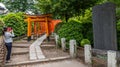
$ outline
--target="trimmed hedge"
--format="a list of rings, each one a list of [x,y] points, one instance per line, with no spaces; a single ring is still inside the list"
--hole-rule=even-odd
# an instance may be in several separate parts
[[[20,35],[26,34],[27,28],[26,30],[27,25],[28,24],[24,22],[24,17],[25,19],[24,14],[25,13],[20,12],[18,13],[10,13],[6,15],[3,19],[3,21],[4,21],[6,26],[14,28],[13,29],[16,37],[17,36],[22,36]]]
[[[54,32],[58,34],[60,37],[59,41],[60,43],[60,39],[64,37],[65,39],[66,37],[67,46],[66,44],[67,49],[69,46],[69,42],[71,39],[75,39],[77,43],[78,46],[84,46],[82,45],[81,45],[81,41],[82,39],[86,39],[91,42],[89,43],[93,45],[93,36],[92,23],[81,23],[77,21],[73,20],[70,21],[65,23],[66,22],[58,23],[60,24],[56,25],[55,30]]]
[[[71,21],[71,22],[66,23],[62,22],[64,23],[60,23],[60,25],[56,25],[60,27],[57,27],[55,32],[60,36],[60,39],[64,37],[65,38],[66,38],[67,45],[66,45],[68,49],[69,45],[68,45],[70,40],[73,39],[75,39],[78,45],[80,46],[79,43],[83,38],[82,31],[82,24],[75,21]]]
[[[83,48],[85,44],[86,44],[90,45],[90,41],[87,39],[82,39],[80,43]]]

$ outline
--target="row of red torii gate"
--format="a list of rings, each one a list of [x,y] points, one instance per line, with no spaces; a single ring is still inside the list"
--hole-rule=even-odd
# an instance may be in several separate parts
[[[52,15],[50,14],[46,14],[44,15],[26,15],[26,19],[25,20],[27,23],[27,33],[28,41],[32,40],[31,39],[31,35],[32,36],[34,37],[39,36],[46,33],[48,38],[49,38],[49,36],[53,31],[54,33],[54,29],[56,25],[57,24],[63,21],[59,20],[52,19]]]

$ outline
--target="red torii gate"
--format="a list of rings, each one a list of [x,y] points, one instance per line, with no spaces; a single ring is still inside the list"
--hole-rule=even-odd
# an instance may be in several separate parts
[[[28,41],[32,40],[31,39],[31,35],[37,36],[45,33],[47,34],[47,37],[49,37],[50,33],[52,33],[54,30],[56,24],[62,21],[60,20],[54,20],[52,19],[52,15],[51,14],[48,14],[44,15],[26,15],[27,19],[24,20],[27,21],[27,26],[28,24],[27,29],[27,33]],[[33,30],[32,28],[33,26]]]

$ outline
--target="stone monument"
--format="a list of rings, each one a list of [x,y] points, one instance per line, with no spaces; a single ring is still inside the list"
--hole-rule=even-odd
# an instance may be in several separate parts
[[[95,49],[110,50],[117,50],[117,44],[116,29],[116,20],[115,16],[116,18],[115,14],[116,10],[115,12],[116,9],[114,4],[112,3],[107,3],[99,5],[93,7],[92,15],[93,13],[92,17],[93,21],[93,26],[94,40],[94,47]]]

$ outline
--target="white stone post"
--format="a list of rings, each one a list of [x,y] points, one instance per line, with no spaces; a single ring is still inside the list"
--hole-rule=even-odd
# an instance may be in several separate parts
[[[61,43],[63,52],[64,51],[66,51],[66,42],[65,38],[61,38]]]
[[[70,40],[70,47],[69,51],[70,49],[70,54],[71,58],[75,58],[77,53],[77,47],[76,40]]]
[[[83,59],[85,59],[85,63],[89,64],[87,65],[92,65],[92,56],[91,49],[91,45],[86,44],[85,46],[84,44],[84,54],[85,58]]]
[[[58,47],[58,43],[59,35],[56,35],[55,33],[55,39],[56,47]]]
[[[108,52],[107,50],[107,58],[108,56],[107,61],[107,67],[117,67],[117,55],[116,51],[109,50]]]

